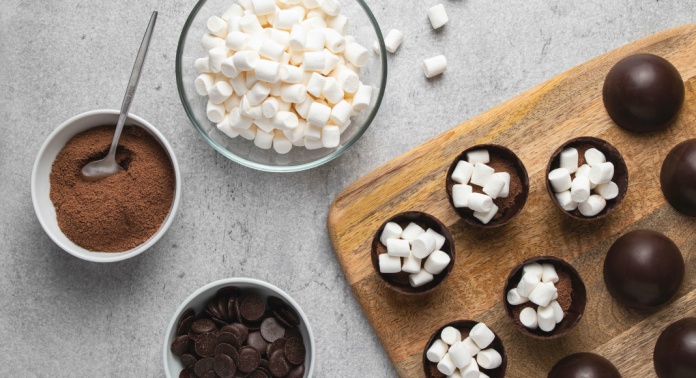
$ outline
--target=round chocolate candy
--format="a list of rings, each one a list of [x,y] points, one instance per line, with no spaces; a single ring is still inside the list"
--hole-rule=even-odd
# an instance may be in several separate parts
[[[548,374],[548,378],[623,378],[616,367],[609,361],[603,357],[593,353],[577,353],[568,356],[559,361]]]
[[[653,357],[656,373],[659,378],[691,378],[696,377],[696,318],[685,318],[672,324],[665,329],[658,339],[655,348]]]
[[[682,284],[685,273],[685,267],[682,255],[677,245],[670,239],[661,233],[649,230],[637,230],[628,233],[619,238],[611,247],[604,262],[604,278],[606,286],[613,297],[625,306],[635,309],[651,309],[659,307],[672,299]]]
[[[696,178],[696,139],[690,139],[679,144],[670,151],[665,160],[662,166],[660,178],[662,192],[669,203],[678,211],[689,216],[696,216]]]
[[[646,133],[660,130],[665,128],[673,122],[683,105],[685,96],[685,87],[680,74],[672,64],[661,57],[649,54],[639,54],[625,58],[619,62],[611,69],[606,78],[603,89],[603,96],[604,104],[610,116],[619,126],[628,131],[638,133]]]

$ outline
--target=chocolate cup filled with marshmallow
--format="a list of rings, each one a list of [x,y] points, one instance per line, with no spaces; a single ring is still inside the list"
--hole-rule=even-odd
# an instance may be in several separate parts
[[[468,148],[455,158],[447,173],[445,187],[449,202],[452,207],[463,220],[470,225],[481,228],[491,228],[502,227],[516,218],[525,206],[529,193],[529,179],[525,166],[515,153],[503,146],[492,144],[482,144]],[[504,177],[507,181],[502,191],[494,187],[495,181],[500,181],[499,177]],[[485,204],[488,211],[476,207]],[[489,206],[484,201],[490,202]]]
[[[429,293],[441,284],[450,274],[454,267],[456,255],[454,241],[447,227],[435,217],[422,212],[412,211],[398,214],[385,221],[375,234],[372,242],[371,259],[375,272],[388,288],[405,295],[417,295]]]
[[[545,178],[548,194],[555,205],[562,211],[574,219],[583,220],[598,220],[604,218],[615,210],[621,203],[626,195],[628,187],[628,169],[620,152],[612,145],[601,139],[593,137],[580,137],[569,140],[557,149],[552,155],[547,166]]]
[[[511,272],[506,281],[503,292],[503,300],[506,313],[515,327],[522,333],[534,339],[545,340],[560,338],[572,330],[580,321],[583,316],[587,300],[586,288],[582,278],[575,268],[562,259],[551,256],[538,256],[525,261],[517,265]],[[555,317],[549,321],[545,317],[547,310],[549,315]],[[554,290],[546,291],[547,287],[559,288],[555,293]],[[548,328],[546,323],[553,322]],[[560,309],[563,315],[556,313]],[[544,309],[539,309],[545,304]]]

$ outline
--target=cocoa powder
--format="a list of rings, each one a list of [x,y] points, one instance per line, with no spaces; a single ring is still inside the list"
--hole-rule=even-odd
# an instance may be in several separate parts
[[[114,133],[115,126],[101,126],[92,128],[73,137],[58,154],[52,166],[50,177],[50,197],[56,210],[58,224],[64,234],[76,244],[90,251],[103,252],[123,252],[141,245],[159,230],[170,210],[175,194],[175,175],[171,160],[162,146],[146,131],[138,127],[126,127],[121,135],[115,160],[126,170],[97,182],[86,182],[81,177],[81,169],[90,162],[101,159],[107,155]]]

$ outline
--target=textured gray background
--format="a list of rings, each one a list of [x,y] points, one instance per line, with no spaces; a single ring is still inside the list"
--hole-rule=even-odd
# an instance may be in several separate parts
[[[310,319],[318,345],[315,377],[395,377],[395,373],[355,300],[336,261],[325,228],[327,210],[335,196],[350,183],[393,158],[460,123],[560,73],[616,47],[667,28],[693,22],[696,6],[694,0],[443,0],[451,21],[441,32],[432,31],[425,12],[439,0],[368,0],[384,31],[398,27],[407,37],[397,54],[390,55],[387,95],[374,124],[347,154],[316,170],[293,174],[267,174],[244,168],[223,158],[205,143],[189,122],[178,99],[174,76],[174,60],[178,35],[195,0],[1,0],[0,5],[0,205],[0,376],[53,377],[163,377],[161,350],[166,326],[176,308],[192,291],[216,279],[243,276],[266,280],[284,289],[300,303]],[[44,233],[33,212],[30,194],[30,173],[37,150],[52,130],[66,119],[91,109],[118,108],[150,11],[160,10],[160,17],[143,78],[132,111],[156,125],[172,143],[182,167],[184,196],[178,216],[168,234],[150,251],[126,262],[104,265],[81,261],[58,249]],[[450,67],[446,74],[428,82],[421,73],[420,60],[444,52]]]

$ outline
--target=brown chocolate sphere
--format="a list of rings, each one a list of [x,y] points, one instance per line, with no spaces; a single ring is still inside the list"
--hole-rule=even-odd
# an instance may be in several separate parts
[[[548,374],[548,378],[620,378],[622,377],[618,370],[610,361],[599,355],[592,353],[577,353],[568,356],[559,361]]]
[[[679,144],[670,151],[665,160],[662,166],[660,178],[661,186],[664,195],[668,202],[678,211],[689,216],[696,216],[696,139],[690,139]]]
[[[619,126],[628,131],[638,133],[646,133],[664,129],[672,123],[682,107],[685,96],[685,87],[680,74],[672,64],[663,58],[649,54],[638,54],[623,59],[612,68],[606,78],[603,89],[603,98],[605,106],[610,116]]]
[[[618,301],[629,308],[646,310],[659,307],[672,299],[681,286],[685,273],[685,267],[683,257],[677,245],[670,239],[661,233],[649,230],[637,230],[628,233],[619,238],[611,247],[604,262],[604,278],[606,286],[613,297]]]
[[[655,348],[653,357],[655,369],[659,378],[691,378],[696,377],[696,318],[685,318],[672,324],[665,329],[658,339]]]

